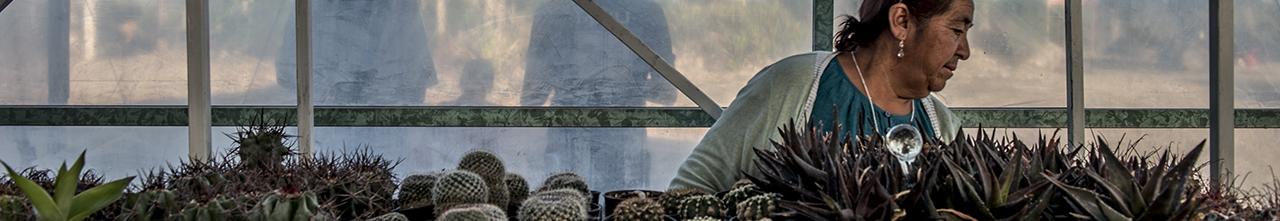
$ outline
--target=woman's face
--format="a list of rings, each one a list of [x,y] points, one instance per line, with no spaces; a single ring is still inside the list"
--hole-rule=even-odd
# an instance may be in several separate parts
[[[919,98],[927,96],[929,92],[941,91],[946,85],[946,81],[953,76],[959,61],[968,59],[970,51],[966,33],[972,25],[974,5],[971,0],[954,0],[946,11],[929,19],[922,24],[914,25],[915,29],[909,32],[905,40],[904,57],[899,59],[897,79],[894,86],[896,92],[900,97]]]

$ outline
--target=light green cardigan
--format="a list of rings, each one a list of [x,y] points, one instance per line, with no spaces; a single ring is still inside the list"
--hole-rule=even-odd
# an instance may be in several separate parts
[[[679,169],[669,188],[695,188],[714,193],[730,189],[732,184],[743,177],[743,171],[757,177],[761,174],[755,164],[756,157],[751,148],[773,148],[769,142],[780,138],[777,129],[793,120],[802,125],[808,121],[817,90],[817,81],[837,53],[827,52],[812,52],[791,56],[769,66],[757,73],[739,93],[735,99],[711,128]],[[923,101],[939,139],[949,143],[960,128],[960,122],[943,102],[931,95]]]

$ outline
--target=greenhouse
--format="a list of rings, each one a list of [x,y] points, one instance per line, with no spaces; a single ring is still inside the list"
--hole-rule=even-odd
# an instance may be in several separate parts
[[[0,176],[0,220],[993,220],[1280,220],[1280,178],[1273,169],[1280,153],[1280,0],[215,0],[0,0],[0,159],[6,168]]]

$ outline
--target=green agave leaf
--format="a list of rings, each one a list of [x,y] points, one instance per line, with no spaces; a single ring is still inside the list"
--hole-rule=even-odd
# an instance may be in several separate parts
[[[107,183],[87,190],[75,196],[72,200],[72,205],[68,211],[69,219],[73,221],[83,220],[95,212],[118,200],[122,195],[124,190],[135,177],[131,176],[125,178]]]
[[[1143,202],[1135,202],[1134,199],[1126,198],[1125,194],[1121,192],[1117,186],[1111,183],[1092,170],[1084,170],[1087,176],[1091,178],[1108,193],[1115,203],[1119,204],[1120,209],[1119,211],[1129,216],[1133,216],[1133,212],[1129,209],[1131,205]]]
[[[64,220],[65,216],[59,209],[53,199],[42,187],[25,177],[21,176],[16,172],[6,163],[0,162],[5,168],[8,173],[10,178],[26,195],[31,202],[41,220]]]
[[[1105,181],[1110,184],[1112,194],[1116,196],[1116,201],[1122,201],[1131,200],[1133,204],[1147,204],[1146,200],[1139,194],[1134,194],[1135,196],[1128,196],[1130,193],[1138,193],[1136,185],[1133,181],[1135,180],[1130,171],[1123,166],[1119,158],[1115,156],[1114,152],[1099,135],[1098,140],[1099,153],[1104,157],[1104,170],[1107,174],[1107,179],[1103,179],[1098,181]],[[1126,205],[1125,210],[1129,209]]]
[[[1106,203],[1101,203],[1098,198],[1098,194],[1092,191],[1082,188],[1069,185],[1062,182],[1047,173],[1043,175],[1052,183],[1064,191],[1071,200],[1075,202],[1083,209],[1094,219],[1099,220],[1111,220],[1109,217],[1115,216],[1106,211],[1101,207],[1107,207]]]
[[[84,165],[85,151],[82,151],[70,169],[65,167],[65,163],[61,166],[55,180],[55,186],[53,199],[61,211],[70,211],[72,206],[72,199],[75,195],[77,183],[78,183],[80,174]]]

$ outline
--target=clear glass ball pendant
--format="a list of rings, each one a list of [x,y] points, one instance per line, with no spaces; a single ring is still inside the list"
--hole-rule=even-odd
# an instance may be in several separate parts
[[[899,161],[902,167],[904,174],[909,174],[909,166],[922,151],[923,143],[922,134],[915,126],[908,124],[901,124],[890,128],[885,137],[886,147]]]

